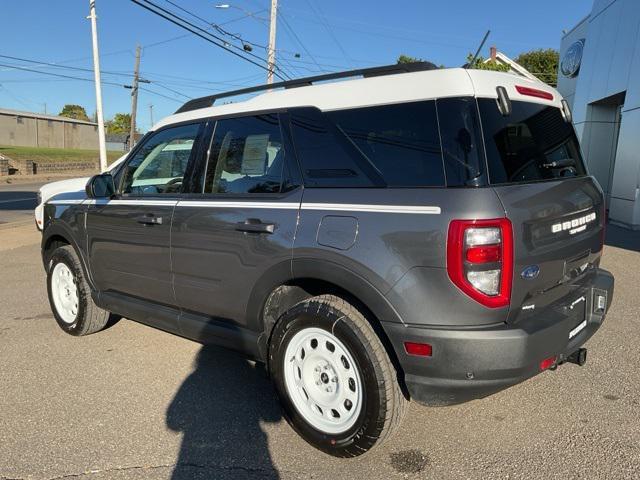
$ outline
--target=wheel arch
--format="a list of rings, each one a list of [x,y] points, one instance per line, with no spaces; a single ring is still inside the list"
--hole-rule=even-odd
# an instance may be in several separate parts
[[[72,247],[80,260],[85,276],[93,291],[93,283],[88,264],[83,251],[78,244],[71,229],[63,223],[58,222],[48,225],[43,234],[41,244],[41,251],[44,270],[48,272],[48,265],[51,255],[59,246],[68,245]]]
[[[279,282],[272,282],[270,288],[261,290],[261,298],[253,298],[249,305],[254,305],[253,316],[247,317],[259,323],[255,326],[260,333],[258,341],[258,350],[261,358],[266,362],[268,358],[268,349],[274,327],[282,314],[296,304],[309,298],[324,294],[332,294],[344,299],[359,309],[379,337],[398,373],[398,380],[404,390],[404,376],[394,348],[380,321],[402,323],[400,316],[381,292],[359,275],[339,264],[322,260],[294,260],[292,269],[287,276],[282,275]]]

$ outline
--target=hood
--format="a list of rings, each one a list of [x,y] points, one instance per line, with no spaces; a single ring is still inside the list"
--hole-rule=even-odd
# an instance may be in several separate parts
[[[54,196],[63,193],[84,193],[86,185],[90,177],[83,177],[81,178],[76,178],[58,181],[43,185],[39,190],[41,199],[41,203],[45,203]]]

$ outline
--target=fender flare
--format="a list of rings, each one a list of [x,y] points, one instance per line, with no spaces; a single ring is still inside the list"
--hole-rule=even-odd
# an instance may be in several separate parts
[[[309,258],[299,258],[292,261],[281,262],[270,269],[256,284],[250,295],[246,315],[249,329],[259,333],[258,349],[262,356],[266,359],[267,346],[277,319],[265,318],[267,303],[271,296],[278,288],[288,284],[294,284],[299,281],[319,281],[333,285],[348,293],[369,310],[382,327],[382,322],[390,322],[403,324],[401,317],[382,292],[361,276],[341,264],[323,259]],[[285,301],[285,305],[292,306],[310,295],[303,296],[298,292],[292,292],[292,296]]]
[[[314,279],[329,282],[348,292],[364,305],[375,317],[380,322],[404,323],[399,314],[382,292],[362,276],[341,264],[331,261],[312,258],[299,258],[293,260],[292,270],[295,278]]]
[[[46,272],[47,268],[47,258],[45,258],[45,248],[52,237],[57,236],[61,237],[69,244],[70,244],[77,254],[88,282],[91,288],[91,290],[95,292],[95,288],[84,250],[79,246],[75,238],[75,236],[71,228],[63,222],[55,220],[48,224],[42,235],[41,250],[43,265]]]

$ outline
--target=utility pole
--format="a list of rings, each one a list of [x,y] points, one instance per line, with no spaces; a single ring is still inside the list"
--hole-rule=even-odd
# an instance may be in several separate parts
[[[100,170],[104,172],[107,168],[106,144],[104,123],[102,103],[101,83],[98,42],[96,14],[95,9],[95,0],[89,0],[90,13],[87,18],[91,20],[94,70],[94,79],[96,94],[96,108],[98,124],[99,153],[100,159]]]
[[[152,128],[154,124],[153,113],[153,104],[150,103],[149,105],[150,119],[150,128]]]
[[[136,121],[137,105],[138,93],[139,71],[141,48],[139,44],[136,49],[135,65],[134,70],[134,76],[131,94],[132,98],[130,130],[129,143],[129,149],[132,150],[135,143]]]
[[[273,79],[275,67],[275,54],[276,32],[277,6],[277,0],[271,0],[270,18],[269,33],[268,56],[267,62],[269,70],[267,77],[267,84],[273,84]]]

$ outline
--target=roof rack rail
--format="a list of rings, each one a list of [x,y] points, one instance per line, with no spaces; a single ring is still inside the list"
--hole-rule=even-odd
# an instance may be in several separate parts
[[[182,105],[175,113],[181,113],[198,109],[210,107],[219,99],[268,90],[283,88],[287,89],[311,85],[316,82],[361,76],[365,78],[379,76],[437,69],[438,67],[430,62],[414,62],[412,63],[396,64],[337,72],[302,78],[251,87],[193,99]]]

